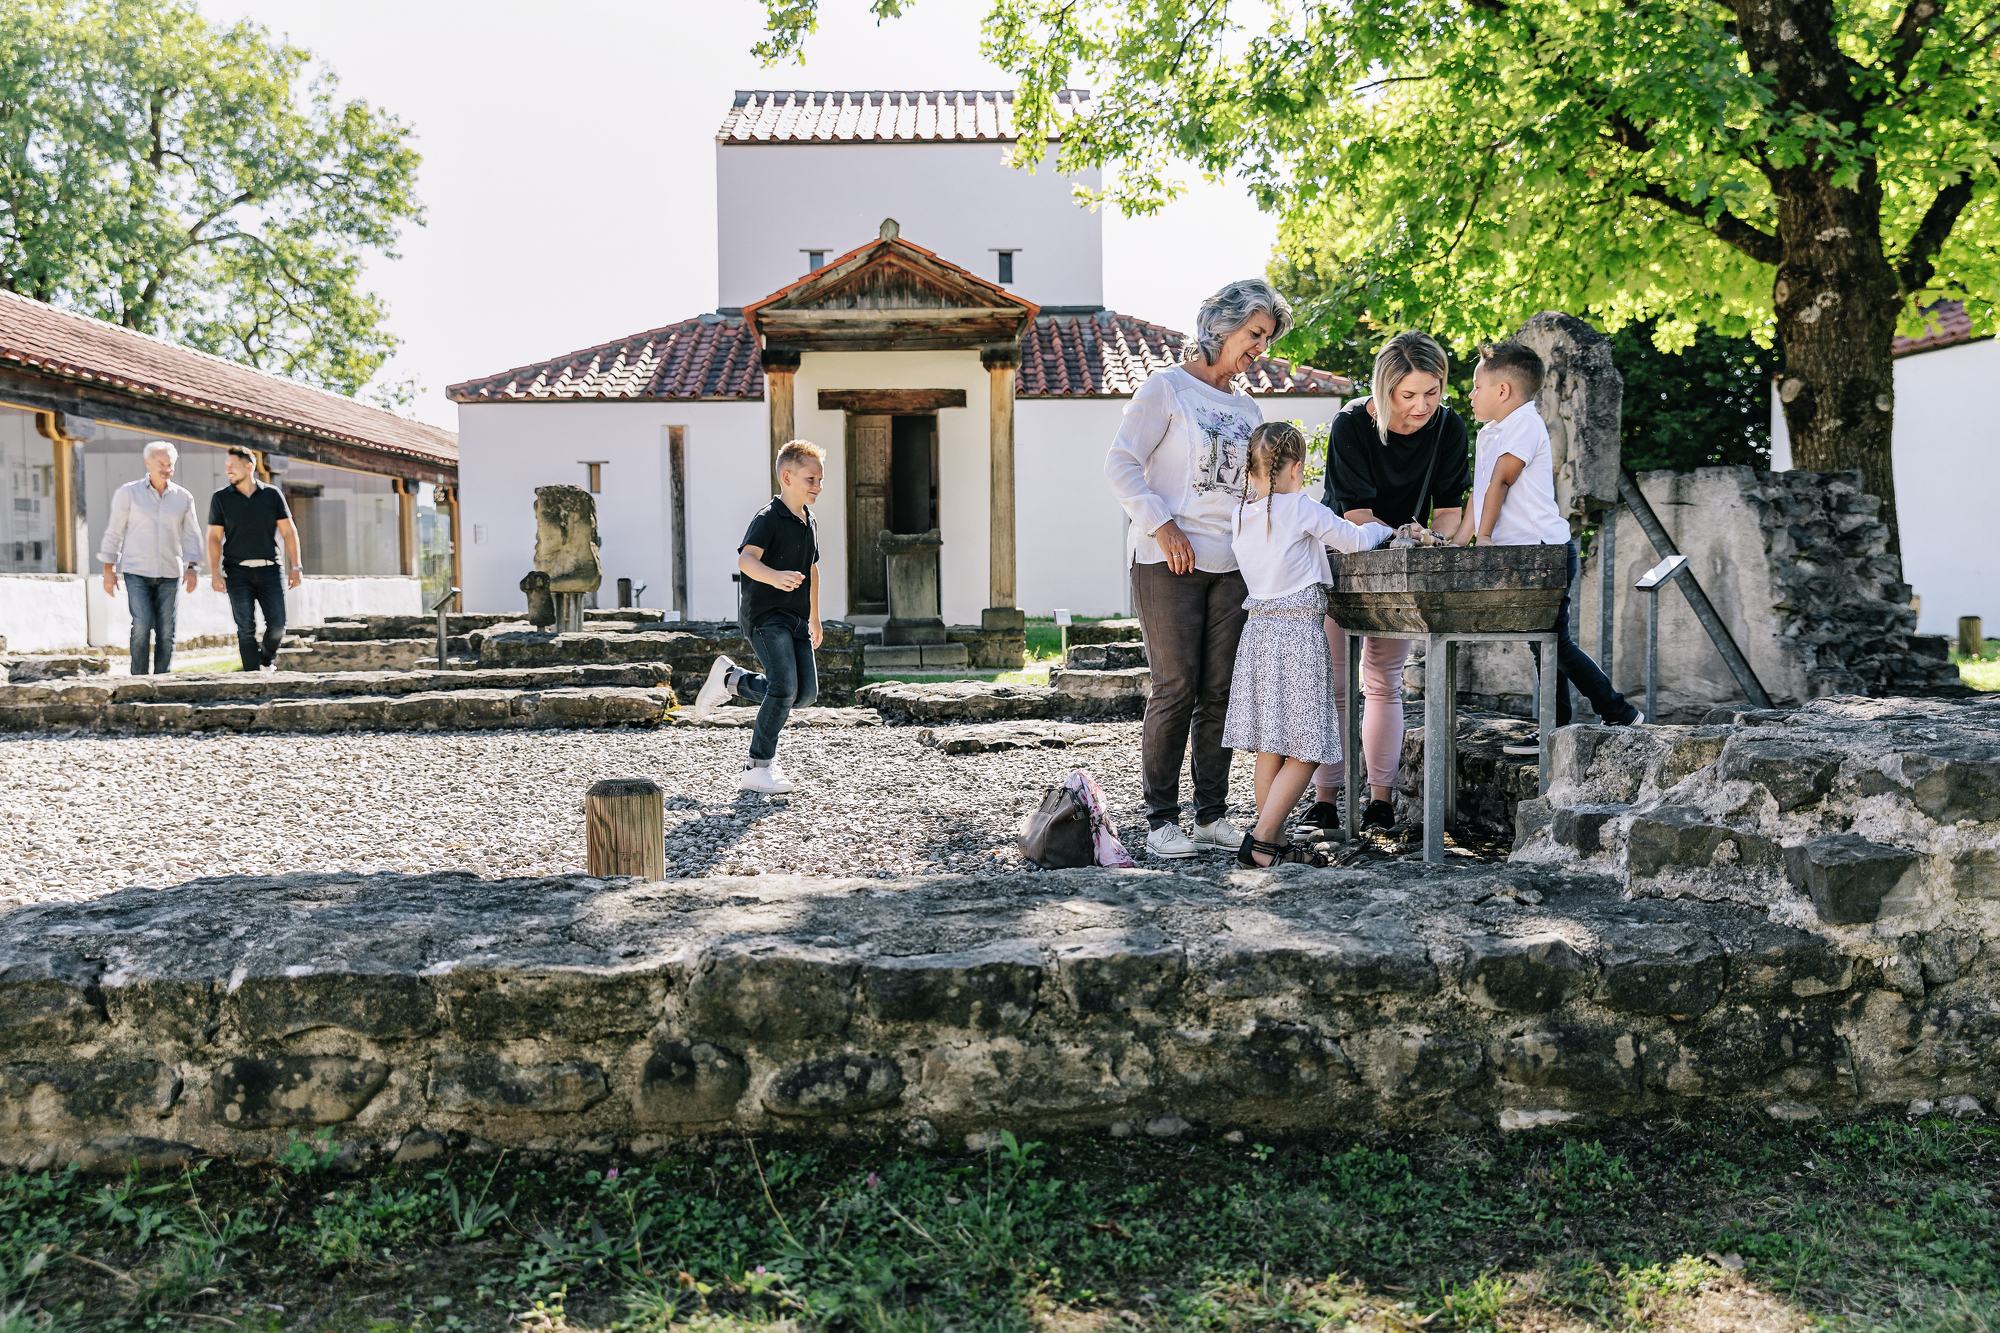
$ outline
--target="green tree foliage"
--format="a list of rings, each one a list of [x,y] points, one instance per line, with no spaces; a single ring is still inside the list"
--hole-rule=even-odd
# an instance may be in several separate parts
[[[344,393],[361,392],[398,343],[386,330],[384,305],[361,285],[370,252],[392,257],[401,226],[422,221],[414,186],[419,159],[404,125],[361,101],[340,101],[331,74],[311,78],[309,53],[275,41],[255,25],[214,26],[181,0],[9,0],[0,7],[0,287]],[[408,399],[407,385],[383,393],[390,402]]]
[[[1622,453],[1625,466],[1636,472],[1660,469],[1690,471],[1698,467],[1741,465],[1762,469],[1770,468],[1771,380],[1777,357],[1750,338],[1732,338],[1702,329],[1676,353],[1659,351],[1650,323],[1640,323],[1611,334],[1614,361],[1624,378]]]
[[[1686,347],[1701,326],[1783,347],[1782,395],[1796,455],[1804,467],[1860,467],[1893,514],[1891,340],[1899,322],[1912,331],[1920,305],[1946,295],[1967,299],[1979,331],[1993,331],[2000,248],[1995,91],[2000,12],[1957,0],[1390,0],[1364,6],[1315,0],[991,0],[985,53],[1019,77],[1020,161],[1039,158],[1048,132],[1061,129],[1060,169],[1109,168],[1106,197],[1131,212],[1157,208],[1184,163],[1218,178],[1237,174],[1280,219],[1282,256],[1324,294],[1304,315],[1335,341],[1362,316],[1380,328],[1422,327],[1461,343],[1502,333],[1538,309],[1567,309],[1611,329],[1648,319],[1662,348]],[[1094,113],[1065,124],[1054,92],[1084,82],[1099,90]],[[782,0],[793,16],[812,0]]]

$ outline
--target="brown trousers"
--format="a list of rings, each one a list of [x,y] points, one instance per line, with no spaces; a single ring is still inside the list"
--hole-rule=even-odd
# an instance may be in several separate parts
[[[1246,620],[1247,588],[1240,572],[1215,573],[1199,570],[1176,576],[1162,563],[1135,563],[1131,571],[1133,602],[1145,638],[1152,683],[1144,717],[1142,747],[1144,798],[1150,828],[1178,824],[1180,812],[1179,770],[1189,750],[1196,824],[1208,825],[1226,814],[1232,752],[1222,744],[1237,648]]]

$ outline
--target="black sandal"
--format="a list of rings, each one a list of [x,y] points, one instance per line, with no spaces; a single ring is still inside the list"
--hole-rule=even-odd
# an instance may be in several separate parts
[[[1288,863],[1323,868],[1331,863],[1323,853],[1291,843],[1271,843],[1256,838],[1253,833],[1246,833],[1236,857],[1242,868],[1261,869]],[[1273,858],[1270,866],[1257,862],[1253,853],[1260,852]]]

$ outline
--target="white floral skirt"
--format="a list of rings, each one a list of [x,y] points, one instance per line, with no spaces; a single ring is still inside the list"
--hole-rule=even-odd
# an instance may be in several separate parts
[[[1313,585],[1276,599],[1245,601],[1248,620],[1239,643],[1223,737],[1225,747],[1324,763],[1339,762],[1341,753],[1330,649],[1324,629],[1327,590],[1321,585]]]

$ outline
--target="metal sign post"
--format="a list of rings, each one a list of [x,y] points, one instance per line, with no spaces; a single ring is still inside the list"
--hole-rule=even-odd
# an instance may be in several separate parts
[[[1683,572],[1688,564],[1688,556],[1676,554],[1667,557],[1646,572],[1635,584],[1636,589],[1647,594],[1646,669],[1646,719],[1650,722],[1658,721],[1658,602],[1660,589]]]
[[[1057,608],[1053,612],[1054,620],[1059,628],[1060,636],[1060,653],[1063,664],[1067,666],[1067,631],[1072,622],[1071,612],[1067,609]]]
[[[448,628],[448,613],[446,609],[455,597],[459,596],[462,590],[456,587],[450,587],[433,605],[431,609],[437,616],[437,669],[441,671],[445,669],[447,664]]]

